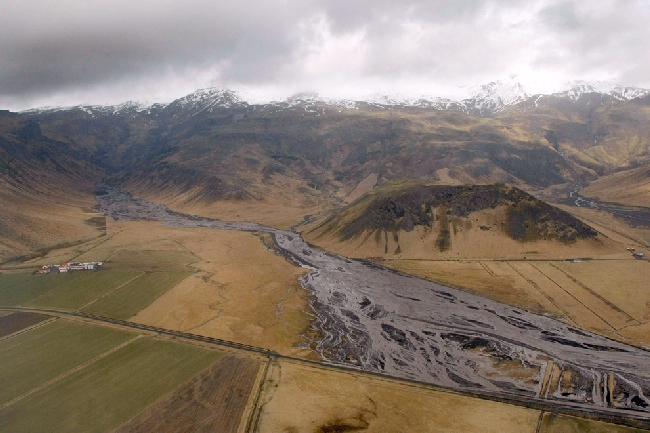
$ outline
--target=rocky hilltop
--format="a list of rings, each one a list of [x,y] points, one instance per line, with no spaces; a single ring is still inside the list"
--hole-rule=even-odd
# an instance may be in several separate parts
[[[517,188],[503,185],[452,186],[442,185],[414,185],[394,194],[378,194],[372,198],[361,214],[341,227],[338,231],[345,240],[357,236],[368,230],[381,230],[393,233],[402,230],[412,232],[417,225],[431,229],[437,224],[449,224],[449,217],[469,219],[472,213],[484,210],[502,207],[506,209],[506,221],[502,229],[510,238],[521,241],[528,241],[541,239],[558,240],[564,243],[570,243],[580,239],[588,239],[597,237],[597,232],[568,213],[535,198],[529,194]],[[334,216],[325,223],[336,227],[336,221],[341,221],[341,216]],[[442,230],[448,232],[449,228],[445,226]]]
[[[597,231],[563,210],[548,204],[515,187],[502,184],[487,185],[415,185],[381,188],[365,196],[313,227],[305,234],[310,241],[349,254],[355,250],[357,256],[408,256],[416,251],[425,257],[445,257],[449,256],[472,257],[476,252],[481,257],[497,256],[506,250],[510,254],[524,253],[547,254],[552,250],[560,254],[567,254],[575,246],[579,249],[588,244],[597,249],[605,244],[599,239]]]

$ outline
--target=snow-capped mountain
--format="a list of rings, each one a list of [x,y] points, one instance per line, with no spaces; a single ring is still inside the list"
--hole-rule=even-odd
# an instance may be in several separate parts
[[[604,94],[621,101],[634,99],[640,97],[646,96],[650,94],[650,90],[636,87],[625,87],[613,83],[600,81],[596,82],[576,81],[566,83],[567,88],[558,91],[552,94],[553,96],[566,97],[574,101],[578,99],[583,95],[593,93]]]
[[[492,82],[479,86],[469,88],[470,97],[460,101],[464,107],[466,112],[473,114],[486,115],[499,113],[508,107],[524,101],[532,95],[527,93],[523,85],[518,81],[517,77],[513,75],[507,79]]]
[[[317,93],[299,93],[288,98],[284,101],[280,102],[275,101],[275,104],[289,108],[306,105],[319,106],[327,106],[345,109],[353,109],[357,108],[357,102],[347,99],[340,99],[330,98],[322,96]]]
[[[383,107],[384,106],[392,106],[409,107],[428,108],[442,110],[446,110],[458,105],[458,103],[449,99],[431,96],[406,97],[402,95],[391,95],[383,93],[378,93],[363,101],[371,105]]]
[[[160,111],[172,116],[191,117],[203,112],[210,113],[218,109],[244,108],[252,106],[266,107],[275,111],[286,109],[303,109],[307,112],[320,113],[327,107],[343,110],[358,109],[363,105],[383,109],[388,109],[413,107],[423,109],[446,110],[455,111],[478,116],[488,116],[497,114],[522,102],[529,101],[531,107],[536,108],[540,99],[550,97],[568,99],[574,102],[579,100],[583,95],[594,94],[606,95],[617,101],[625,101],[650,95],[650,89],[622,86],[607,82],[597,82],[575,81],[567,83],[553,91],[542,93],[530,93],[515,75],[503,80],[494,81],[483,85],[465,88],[467,97],[456,100],[432,96],[408,96],[379,93],[363,100],[340,99],[323,96],[316,93],[299,93],[284,100],[265,103],[249,103],[235,91],[222,88],[209,88],[199,90],[166,104],[131,101],[111,106],[97,106],[93,105],[62,108],[51,107],[29,110],[25,112],[40,113],[73,110],[81,110],[91,116],[101,113],[135,115],[144,112],[151,113]]]
[[[165,106],[164,110],[168,112],[177,113],[182,112],[185,116],[190,117],[204,111],[211,112],[219,108],[229,108],[249,105],[240,96],[237,92],[222,88],[209,88],[198,90],[181,98],[177,99]]]

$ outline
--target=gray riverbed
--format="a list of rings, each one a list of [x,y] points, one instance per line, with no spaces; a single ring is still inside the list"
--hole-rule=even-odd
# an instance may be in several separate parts
[[[161,205],[136,198],[115,189],[101,187],[97,195],[100,211],[118,220],[152,220],[179,227],[198,227],[272,233],[278,252],[293,262],[311,270],[300,282],[311,294],[311,304],[316,316],[314,324],[322,337],[312,345],[324,360],[331,363],[350,365],[363,370],[473,392],[551,402],[581,410],[609,413],[650,419],[650,352],[583,331],[558,321],[421,279],[400,274],[364,261],[354,260],[325,252],[310,246],[296,233],[244,222],[225,222],[174,212]],[[555,378],[548,387],[544,385],[544,376]]]

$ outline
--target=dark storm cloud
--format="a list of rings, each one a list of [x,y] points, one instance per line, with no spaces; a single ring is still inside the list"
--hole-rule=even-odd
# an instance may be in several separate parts
[[[627,84],[650,85],[650,60],[645,48],[650,40],[648,1],[624,0],[581,1],[550,0],[282,0],[223,2],[200,0],[162,0],[26,1],[5,0],[0,18],[0,102],[13,101],[17,106],[48,99],[47,95],[80,94],[79,98],[100,99],[108,94],[128,94],[136,89],[164,89],[171,98],[178,84],[264,87],[288,91],[307,89],[319,91],[390,87],[429,90],[464,84],[474,84],[515,73],[534,82],[588,78],[622,80]]]
[[[121,8],[104,6],[101,1],[86,10],[76,8],[77,2],[70,2],[59,12],[45,9],[17,7],[18,12],[27,15],[18,17],[18,23],[6,23],[0,31],[3,37],[0,41],[0,92],[11,95],[52,90],[69,86],[87,85],[131,76],[154,75],[172,69],[212,67],[223,61],[229,62],[228,67],[240,71],[246,80],[246,71],[255,71],[251,76],[260,79],[271,78],[274,70],[289,59],[293,47],[288,37],[292,24],[290,14],[276,5],[272,7],[242,3],[240,8],[215,6],[209,2],[194,1],[180,7],[169,2],[147,2],[150,9],[142,8],[134,10],[124,2]]]

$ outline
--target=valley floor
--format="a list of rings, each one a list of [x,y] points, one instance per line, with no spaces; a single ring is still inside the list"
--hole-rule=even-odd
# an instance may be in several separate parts
[[[274,253],[274,240],[267,234],[196,228],[177,228],[146,221],[115,221],[108,218],[105,237],[49,252],[43,257],[0,269],[0,305],[75,311],[235,342],[270,351],[268,355],[233,349],[216,343],[194,342],[180,336],[173,338],[45,311],[41,317],[10,310],[0,311],[0,325],[12,323],[12,332],[0,338],[1,354],[8,356],[6,365],[21,366],[25,371],[2,370],[7,395],[0,403],[0,418],[9,431],[85,431],[90,424],[101,430],[137,431],[172,427],[172,421],[156,425],[157,420],[200,420],[202,426],[219,426],[220,431],[296,432],[375,431],[466,431],[547,432],[608,431],[633,432],[639,430],[580,417],[569,411],[491,401],[427,385],[336,368],[320,363],[310,344],[321,336],[313,330],[309,296],[297,281],[305,272]],[[574,263],[559,261],[450,261],[386,260],[381,265],[471,291],[502,302],[562,319],[573,325],[646,348],[650,313],[645,286],[648,262],[622,257]],[[33,276],[25,274],[44,262],[55,263],[73,260],[106,261],[106,270],[84,274]],[[106,408],[107,415],[82,420],[65,417],[54,419],[62,403],[74,414],[91,404]],[[78,327],[107,337],[94,338],[97,348],[75,338]],[[172,376],[157,360],[165,352],[160,362],[188,366]],[[109,372],[110,384],[99,383],[95,372],[99,368]],[[552,373],[545,381],[546,392],[561,385]],[[219,384],[213,380],[220,375],[238,381]],[[32,377],[32,382],[16,381],[20,377]],[[72,350],[79,356],[61,358]],[[56,369],[44,370],[45,360]],[[197,403],[208,403],[209,413]],[[125,374],[138,380],[122,380]]]

